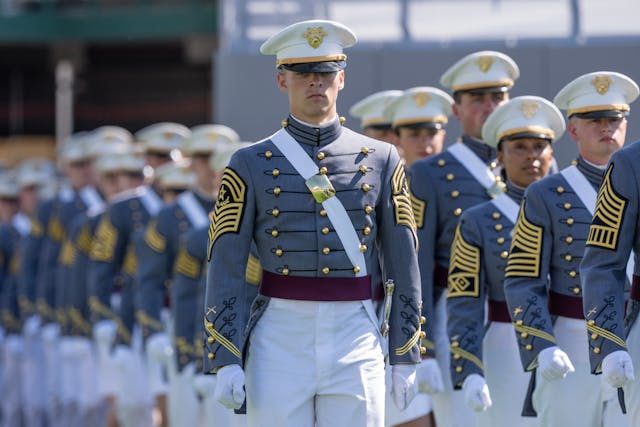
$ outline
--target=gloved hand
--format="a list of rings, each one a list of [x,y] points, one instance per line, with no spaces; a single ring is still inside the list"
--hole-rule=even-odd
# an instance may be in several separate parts
[[[422,360],[420,364],[417,365],[417,382],[419,390],[422,393],[432,394],[444,391],[444,386],[440,368],[435,358],[428,358]]]
[[[47,323],[42,329],[42,337],[44,342],[48,344],[52,344],[59,338],[60,334],[60,326],[55,323]]]
[[[484,412],[492,406],[492,402],[487,384],[484,378],[478,374],[469,374],[463,382],[462,389],[464,392],[466,404],[472,409],[477,412]]]
[[[41,318],[37,315],[32,315],[25,320],[23,327],[23,333],[26,338],[31,338],[35,337],[38,333],[40,329],[41,325]]]
[[[230,409],[239,409],[243,404],[245,397],[245,393],[244,389],[245,383],[245,375],[241,367],[237,364],[233,364],[222,367],[216,373],[217,379],[216,387],[214,393],[214,398],[224,406]]]
[[[407,408],[418,392],[418,387],[416,379],[416,365],[412,364],[397,364],[392,366],[392,397],[397,408],[401,411]]]
[[[98,344],[104,344],[110,346],[114,342],[116,335],[117,328],[115,322],[111,320],[103,320],[96,323],[93,327],[93,336]]]
[[[575,372],[575,369],[566,353],[556,346],[552,346],[540,351],[538,355],[538,369],[545,380],[551,381],[563,378],[570,372]]]
[[[208,375],[200,374],[195,377],[193,382],[195,390],[201,398],[206,399],[213,396],[215,391],[216,385],[216,377],[213,375]]]
[[[628,352],[623,350],[618,350],[607,355],[602,362],[602,369],[603,379],[614,388],[622,387],[626,383],[635,379],[634,374],[634,370],[631,358]]]
[[[169,359],[173,354],[173,349],[171,343],[167,334],[161,332],[151,335],[148,339],[146,345],[146,350],[148,357],[157,362],[163,363]]]

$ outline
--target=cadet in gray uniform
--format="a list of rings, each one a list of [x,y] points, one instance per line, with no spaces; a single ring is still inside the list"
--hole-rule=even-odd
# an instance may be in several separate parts
[[[591,372],[595,374],[602,374],[603,380],[613,387],[624,387],[627,408],[629,412],[629,426],[640,425],[640,384],[635,376],[633,364],[640,367],[640,340],[637,316],[640,309],[640,272],[637,261],[640,250],[640,213],[639,206],[640,182],[638,178],[638,160],[640,156],[640,144],[636,142],[613,154],[599,192],[593,220],[587,240],[585,254],[580,266],[580,276],[583,289],[583,307],[587,323]],[[623,320],[625,280],[632,274],[631,298],[626,310],[627,318]],[[635,263],[629,261],[629,254],[633,251]]]
[[[527,189],[516,225],[505,275],[505,296],[515,328],[523,368],[536,376],[532,402],[540,423],[545,426],[594,426],[608,425],[621,415],[613,389],[604,387],[599,378],[590,375],[584,319],[579,269],[595,205],[596,193],[602,181],[605,167],[611,155],[624,144],[628,106],[638,95],[638,86],[626,76],[611,72],[596,72],[581,76],[566,85],[554,98],[554,102],[560,109],[566,109],[569,118],[568,133],[578,146],[579,157],[573,165],[532,185]]]
[[[349,110],[350,115],[360,119],[361,131],[363,135],[382,141],[390,143],[397,147],[397,138],[392,125],[392,118],[385,114],[386,109],[390,103],[402,95],[404,91],[398,90],[384,90],[386,91],[377,92],[366,97],[352,106]]]
[[[461,125],[463,134],[459,142],[453,144],[440,154],[414,163],[410,170],[410,187],[419,240],[419,259],[422,284],[423,312],[433,326],[426,329],[427,337],[425,343],[428,356],[437,358],[439,369],[428,359],[424,359],[419,371],[425,382],[434,382],[429,388],[435,392],[440,381],[444,381],[444,391],[433,395],[434,414],[438,425],[449,426],[460,426],[472,424],[474,413],[465,405],[462,393],[454,390],[449,378],[449,341],[446,331],[446,293],[450,251],[459,217],[466,209],[489,200],[502,191],[494,173],[497,166],[495,149],[482,141],[481,131],[486,118],[500,105],[509,99],[509,90],[519,76],[518,67],[510,57],[498,52],[483,51],[468,55],[449,68],[441,78],[441,84],[451,89],[455,103],[452,107],[454,115]]]
[[[491,200],[470,208],[461,215],[452,246],[449,266],[447,302],[448,318],[448,332],[451,342],[451,376],[454,387],[463,389],[467,405],[477,413],[476,426],[498,427],[534,425],[535,419],[521,417],[521,408],[525,395],[529,378],[522,370],[512,326],[503,291],[504,269],[506,265],[512,232],[526,186],[542,178],[548,173],[552,158],[552,142],[560,138],[565,128],[564,118],[555,105],[543,98],[532,96],[514,98],[496,109],[483,125],[483,140],[491,146],[497,146],[498,159],[506,185],[506,192]],[[489,323],[485,326],[485,314]]]
[[[382,281],[380,258],[387,276],[396,282],[389,313],[389,354],[392,370],[394,402],[403,410],[415,395],[415,365],[420,359],[419,341],[421,333],[419,277],[416,255],[415,227],[402,163],[394,146],[360,135],[342,126],[336,107],[337,93],[344,87],[345,48],[356,43],[355,35],[346,27],[333,21],[313,20],[291,25],[264,42],[260,52],[276,55],[278,88],[288,95],[291,112],[280,131],[262,142],[236,152],[225,172],[210,228],[209,263],[204,321],[207,337],[204,371],[217,373],[216,397],[225,405],[238,409],[244,401],[245,371],[248,425],[312,426],[383,425],[385,382],[383,346],[386,323],[381,334],[371,299],[372,285]],[[264,271],[258,296],[247,324],[245,273],[251,242],[255,242]]]

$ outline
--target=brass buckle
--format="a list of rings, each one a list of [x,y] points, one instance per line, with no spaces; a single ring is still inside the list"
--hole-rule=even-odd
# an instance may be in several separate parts
[[[317,203],[322,203],[332,197],[336,194],[335,190],[332,184],[326,175],[317,174],[312,176],[304,182],[307,186]]]

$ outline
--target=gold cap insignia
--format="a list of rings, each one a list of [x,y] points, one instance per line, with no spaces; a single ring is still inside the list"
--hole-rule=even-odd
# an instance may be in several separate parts
[[[306,33],[305,31],[302,35],[303,38],[307,39],[308,44],[313,48],[316,49],[322,44],[324,37],[329,34],[321,27],[308,27]]]
[[[423,107],[427,104],[431,97],[429,94],[425,93],[417,93],[413,95],[413,99],[417,107],[421,108]]]
[[[598,75],[594,77],[591,83],[595,88],[597,92],[601,95],[603,95],[609,90],[609,86],[613,83],[613,79],[608,76]]]
[[[535,116],[540,107],[540,106],[537,102],[533,101],[526,101],[521,103],[519,108],[525,118],[530,119]]]
[[[490,69],[494,61],[494,58],[490,56],[480,56],[476,61],[476,63],[481,71],[485,73]]]
[[[207,140],[212,142],[218,139],[218,135],[215,133],[210,133],[208,134],[207,135]]]

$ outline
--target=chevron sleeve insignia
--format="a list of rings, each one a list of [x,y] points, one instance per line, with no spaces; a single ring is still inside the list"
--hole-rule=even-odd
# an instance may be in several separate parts
[[[473,297],[479,297],[480,249],[472,245],[465,241],[460,230],[460,225],[456,229],[453,243],[451,249],[451,258],[448,279],[448,298],[468,296]]]
[[[515,228],[511,249],[505,273],[505,277],[539,277],[540,273],[540,261],[542,246],[542,237],[543,231],[542,227],[535,225],[526,218],[525,211],[525,202],[523,201]]]
[[[214,210],[210,215],[209,240],[207,259],[210,260],[212,249],[217,239],[222,235],[226,233],[238,233],[246,201],[246,184],[238,174],[230,168],[226,168],[223,175],[220,189]]]
[[[612,163],[606,173],[597,198],[596,208],[586,244],[590,246],[594,246],[614,250],[616,249],[625,208],[628,201],[614,190],[611,180],[611,173],[615,165]]]
[[[417,249],[418,239],[417,241],[416,223],[408,188],[403,162],[399,162],[395,169],[391,179],[392,191],[392,200],[394,207],[396,225],[405,225],[410,229],[414,237],[414,241]]]

